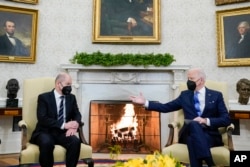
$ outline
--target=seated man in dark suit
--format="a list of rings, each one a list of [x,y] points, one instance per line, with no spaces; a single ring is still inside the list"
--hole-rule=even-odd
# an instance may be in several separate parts
[[[41,94],[38,96],[37,113],[37,118],[38,120],[37,125],[32,135],[30,142],[38,145],[40,151],[39,162],[42,167],[53,167],[54,161],[53,156],[54,144],[62,145],[67,151],[66,156],[66,167],[76,167],[78,160],[80,152],[80,142],[79,138],[75,135],[79,126],[81,122],[81,115],[79,111],[77,103],[76,98],[71,92],[72,79],[69,74],[65,73],[60,73],[56,78],[55,83],[55,87],[52,91]]]
[[[182,91],[180,95],[175,99],[169,102],[164,104],[146,100],[141,93],[139,96],[131,96],[130,98],[133,103],[141,104],[145,106],[148,110],[152,111],[156,111],[166,113],[178,110],[183,108],[185,120],[189,120],[183,127],[182,132],[180,135],[180,139],[182,142],[187,144],[189,152],[190,163],[192,167],[202,167],[202,162],[204,159],[208,166],[214,166],[214,164],[210,150],[210,147],[223,145],[222,138],[218,130],[219,126],[220,127],[228,126],[230,123],[230,119],[228,111],[224,102],[222,93],[205,87],[206,76],[202,69],[198,68],[193,68],[188,71],[187,77],[188,79],[187,84],[188,90]]]

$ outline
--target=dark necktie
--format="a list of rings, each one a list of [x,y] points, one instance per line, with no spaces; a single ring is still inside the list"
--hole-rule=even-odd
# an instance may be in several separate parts
[[[194,103],[195,109],[199,117],[201,115],[200,104],[198,97],[199,92],[197,91],[195,92],[194,93]]]
[[[58,120],[60,123],[60,125],[62,125],[64,121],[64,96],[61,96],[60,98],[61,100],[59,108],[58,116]]]

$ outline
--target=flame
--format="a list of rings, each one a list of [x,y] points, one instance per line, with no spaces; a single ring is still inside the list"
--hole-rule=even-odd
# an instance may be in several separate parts
[[[138,120],[134,110],[134,105],[132,104],[126,104],[124,108],[124,114],[121,118],[121,120],[117,122],[112,124],[111,127],[111,132],[114,138],[119,141],[126,140],[131,140],[136,139],[137,130],[138,124]]]

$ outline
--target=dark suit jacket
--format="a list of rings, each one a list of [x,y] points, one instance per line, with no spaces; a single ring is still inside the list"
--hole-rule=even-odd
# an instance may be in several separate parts
[[[205,103],[205,107],[201,116],[201,117],[210,119],[211,126],[207,127],[208,134],[219,137],[220,135],[217,128],[227,126],[230,124],[230,119],[228,111],[225,105],[223,97],[221,92],[220,92],[206,88]],[[155,102],[149,102],[149,107],[146,109],[150,110],[157,111],[165,113],[175,111],[181,109],[183,109],[184,113],[184,118],[190,120],[191,120],[198,116],[195,110],[193,96],[194,96],[194,92],[189,90],[184,90],[186,91],[182,91],[178,98],[174,100],[164,104]],[[182,128],[185,128],[185,124],[184,127]]]
[[[241,43],[238,43],[238,41],[239,41],[241,37],[239,36],[236,41],[231,45],[233,46],[230,46],[229,51],[226,56],[226,58],[250,58],[250,34],[248,33],[249,34],[245,34],[244,39]]]
[[[52,92],[43,93],[38,96],[37,117],[38,121],[35,129],[33,133],[31,138],[31,142],[35,141],[34,140],[41,132],[52,133],[55,131],[61,131],[61,126],[58,121],[57,118],[57,109],[56,102],[54,94],[54,90],[50,91]],[[65,107],[66,105],[66,122],[73,120],[77,121],[80,125],[81,119],[81,115],[79,111],[76,99],[74,95],[70,94],[65,97],[66,102]]]
[[[23,56],[27,56],[29,55],[29,51],[28,50],[19,39],[15,38],[16,43],[16,47],[15,45],[14,47],[8,38],[6,34],[1,36],[0,37],[0,55],[6,55]]]

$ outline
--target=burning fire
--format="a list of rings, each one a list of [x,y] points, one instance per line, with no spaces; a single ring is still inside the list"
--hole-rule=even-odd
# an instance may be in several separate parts
[[[112,124],[110,127],[111,127],[111,131],[113,138],[113,140],[122,142],[122,141],[126,140],[127,141],[135,140],[136,138],[138,123],[137,117],[134,110],[134,105],[132,104],[126,104],[124,108],[124,114],[121,118],[121,120],[117,122]]]

